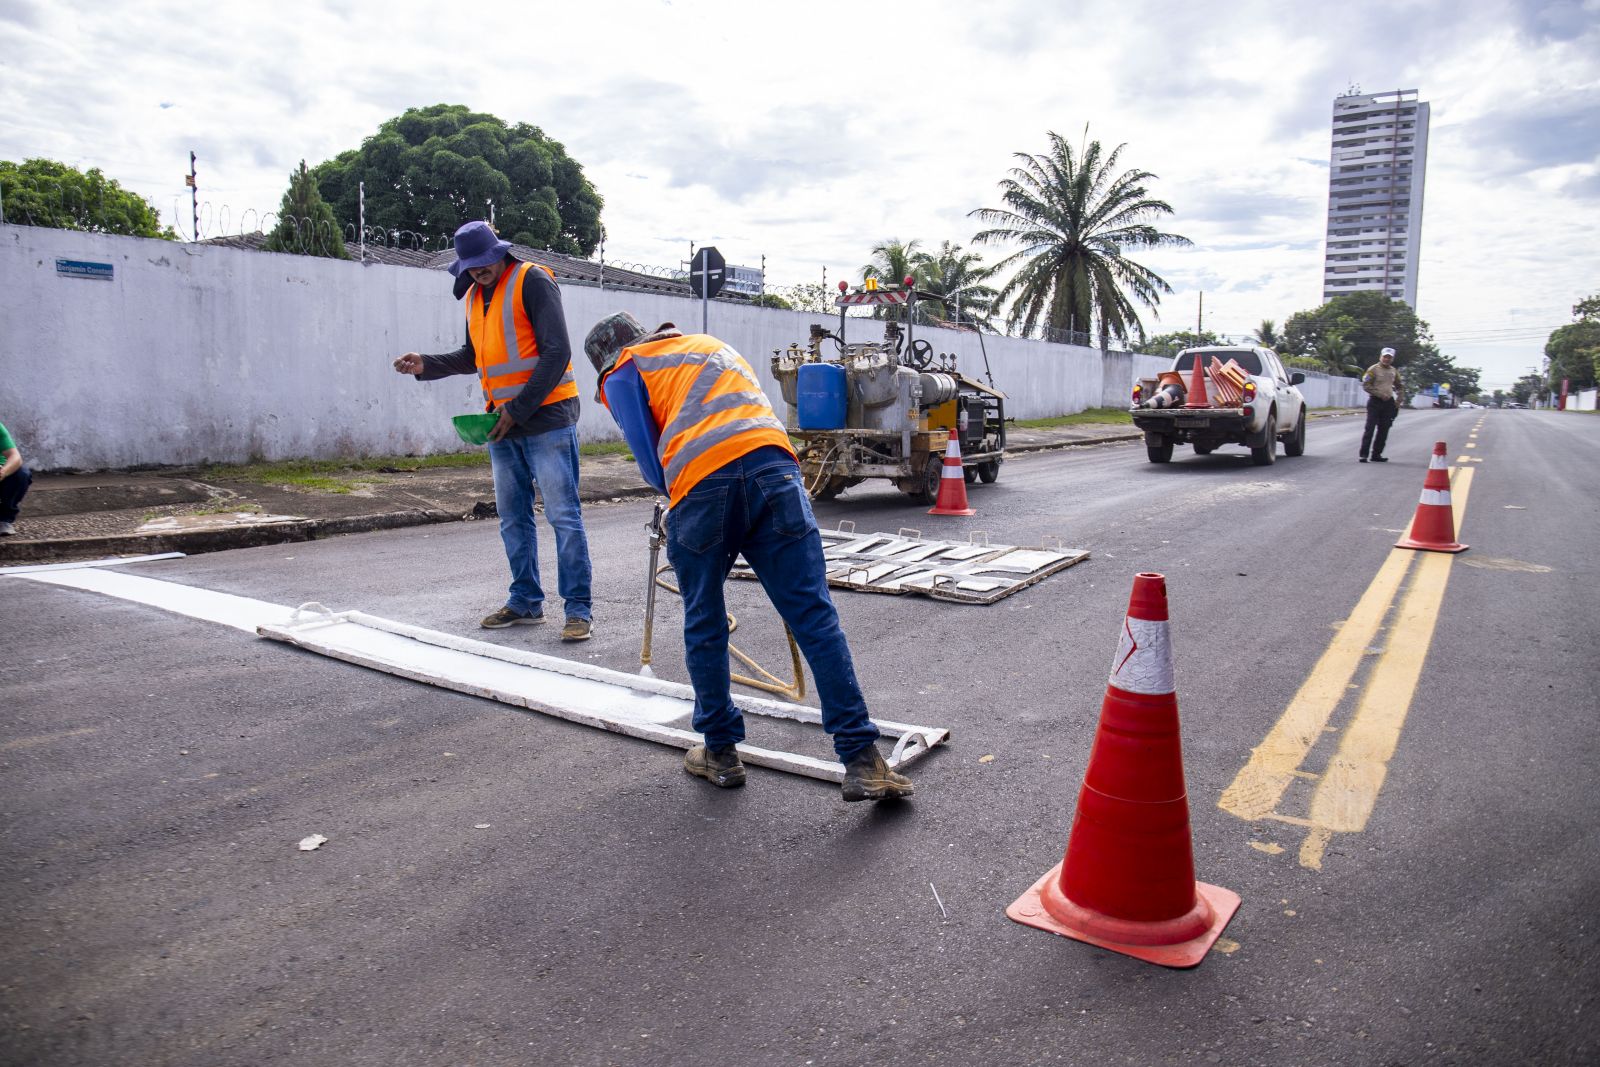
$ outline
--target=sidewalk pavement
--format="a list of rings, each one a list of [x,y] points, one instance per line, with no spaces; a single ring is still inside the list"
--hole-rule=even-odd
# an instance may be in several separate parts
[[[426,524],[496,518],[491,470],[487,464],[467,466],[349,472],[350,491],[345,493],[232,479],[192,468],[37,475],[22,506],[15,536],[0,538],[0,567],[169,552],[195,553],[311,540],[344,534]],[[1009,428],[1007,452],[1017,453],[1136,440],[1143,436],[1130,425],[1085,424],[1041,429]],[[655,495],[639,475],[632,460],[620,455],[597,455],[581,458],[580,494],[585,503]]]

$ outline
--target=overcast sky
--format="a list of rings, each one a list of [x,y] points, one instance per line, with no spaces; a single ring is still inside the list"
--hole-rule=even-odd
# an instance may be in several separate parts
[[[1320,303],[1332,99],[1354,83],[1366,92],[1416,88],[1432,108],[1417,310],[1458,364],[1482,367],[1486,386],[1504,386],[1540,363],[1543,341],[1600,279],[1600,0],[1309,3],[986,0],[985,4],[660,0],[454,5],[407,0],[200,4],[157,1],[98,5],[0,0],[0,159],[47,157],[114,176],[188,231],[188,151],[198,153],[204,235],[237,230],[277,207],[292,168],[354,147],[403,110],[445,101],[536,125],[565,145],[603,195],[608,260],[676,266],[693,243],[717,245],[731,263],[767,264],[769,285],[854,276],[884,238],[966,244],[979,227],[970,210],[999,204],[996,187],[1018,151],[1045,152],[1048,130],[1125,146],[1121,163],[1157,174],[1151,191],[1176,209],[1163,228],[1192,238],[1195,247],[1145,255],[1175,290],[1145,322],[1151,333],[1194,327],[1203,290],[1206,327],[1235,336]]]

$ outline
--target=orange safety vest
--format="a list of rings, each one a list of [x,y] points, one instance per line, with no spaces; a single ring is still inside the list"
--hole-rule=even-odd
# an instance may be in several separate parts
[[[710,335],[683,335],[623,349],[615,368],[632,360],[638,368],[647,391],[654,421],[661,429],[657,453],[664,472],[671,505],[675,506],[700,480],[726,464],[763,446],[775,445],[794,455],[787,431],[775,414],[751,366],[730,346]]]
[[[531,376],[539,358],[538,345],[531,320],[523,304],[523,282],[526,270],[542,269],[554,280],[554,273],[540,264],[519,263],[504,270],[497,288],[500,296],[498,314],[487,314],[481,288],[473,284],[466,300],[467,327],[474,348],[478,372],[486,403],[486,411],[494,411],[519,394]],[[570,359],[563,376],[545,399],[542,406],[577,397],[578,393]],[[507,341],[514,338],[514,348]]]

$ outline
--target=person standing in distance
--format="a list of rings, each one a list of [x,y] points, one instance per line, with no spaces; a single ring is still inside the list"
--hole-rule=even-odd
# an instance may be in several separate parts
[[[1368,394],[1366,421],[1360,444],[1359,462],[1366,463],[1370,457],[1372,462],[1387,462],[1384,452],[1390,428],[1398,412],[1400,400],[1398,373],[1393,365],[1396,354],[1394,348],[1386,347],[1381,350],[1379,362],[1367,368],[1362,378],[1363,389]]]
[[[791,444],[749,364],[730,346],[710,335],[684,335],[668,322],[649,335],[635,318],[623,311],[601,320],[586,337],[585,352],[599,374],[598,397],[618,422],[646,481],[669,498],[666,548],[684,597],[685,661],[696,696],[693,725],[705,738],[685,755],[684,770],[724,788],[744,785],[746,773],[735,746],[745,738],[743,715],[732,702],[724,583],[736,558],[742,553],[793,634],[812,671],[820,698],[822,723],[845,770],[841,796],[846,801],[907,797],[914,791],[911,779],[890,769],[875,744],[880,733],[870,719],[837,614],[827,590],[822,544]]]
[[[579,500],[578,395],[560,294],[552,272],[538,264],[519,262],[510,255],[510,243],[499,239],[486,223],[477,220],[461,226],[453,236],[457,260],[448,268],[457,279],[454,295],[465,298],[466,338],[462,348],[438,356],[409,352],[394,360],[394,370],[427,381],[469,372],[478,375],[488,412],[498,412],[498,420],[489,435],[489,449],[502,539],[513,579],[505,605],[482,620],[481,626],[493,629],[544,622],[544,596],[539,577],[534,503],[537,490],[556,539],[559,590],[567,618],[560,637],[565,642],[586,641],[592,634],[591,563]]]

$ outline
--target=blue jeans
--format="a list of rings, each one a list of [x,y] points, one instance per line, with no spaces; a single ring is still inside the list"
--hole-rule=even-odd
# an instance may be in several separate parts
[[[10,475],[0,481],[0,521],[14,522],[18,516],[20,504],[31,485],[32,471],[26,466],[22,466]]]
[[[554,529],[558,562],[558,585],[567,616],[591,620],[591,564],[578,494],[579,458],[576,428],[570,427],[489,443],[501,535],[512,575],[506,606],[521,614],[542,614],[544,597],[539,577],[534,509],[535,489],[543,500],[546,519]]]
[[[820,700],[822,723],[841,762],[848,762],[878,739],[854,672],[851,655],[827,589],[822,544],[795,459],[781,449],[768,445],[733,461],[701,480],[667,515],[667,552],[683,594],[686,666],[696,695],[693,725],[712,749],[738,743],[745,738],[743,716],[731,700],[724,582],[736,558],[742,553],[792,633],[811,669]]]

